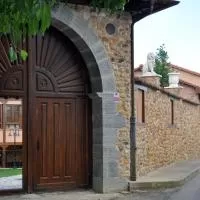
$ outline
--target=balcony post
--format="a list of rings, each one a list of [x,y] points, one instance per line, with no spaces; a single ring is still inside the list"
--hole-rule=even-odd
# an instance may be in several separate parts
[[[2,167],[5,168],[6,168],[6,147],[3,147],[2,152]]]

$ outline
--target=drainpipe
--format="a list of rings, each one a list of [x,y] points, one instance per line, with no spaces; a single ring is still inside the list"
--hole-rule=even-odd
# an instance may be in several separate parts
[[[134,16],[132,12],[130,12],[132,18],[131,29],[131,79],[130,77],[131,85],[131,107],[130,126],[130,180],[132,181],[136,181],[137,176],[136,165],[136,152],[137,148],[136,143],[136,124],[135,107],[135,103],[134,86],[134,82],[135,84],[134,77],[134,24],[140,19],[138,19]],[[154,6],[155,0],[151,0],[151,6],[150,10],[151,10],[149,14],[151,14],[153,10]],[[134,3],[131,0],[132,4]]]
[[[134,24],[141,19],[153,13],[154,11],[155,0],[150,0],[149,8],[149,12],[145,13],[135,13],[135,16],[134,13],[134,8],[136,5],[134,4],[138,2],[134,0],[129,0],[129,1],[125,7],[126,12],[127,11],[131,14],[132,18],[131,29],[131,75],[130,79],[131,83],[131,107],[130,126],[130,180],[132,181],[136,181],[136,149],[137,151],[136,142],[136,121],[135,110],[134,91]],[[174,0],[174,4],[170,5],[169,4],[166,8],[176,5],[180,2]],[[156,10],[158,11],[162,10],[161,8],[160,10]]]
[[[130,125],[130,180],[132,181],[136,181],[136,120],[135,111],[134,86],[134,26],[135,22],[133,18],[134,18],[132,14],[131,32],[131,75],[130,79],[131,83],[131,108]]]

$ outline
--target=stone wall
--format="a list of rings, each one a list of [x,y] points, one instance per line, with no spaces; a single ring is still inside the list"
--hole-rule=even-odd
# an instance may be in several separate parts
[[[130,170],[129,171],[130,165],[130,150],[129,130],[130,108],[130,79],[131,49],[130,45],[131,45],[130,37],[131,29],[131,17],[127,14],[111,14],[103,11],[97,12],[93,9],[86,6],[80,6],[68,5],[73,9],[77,11],[82,18],[87,21],[92,28],[96,33],[99,38],[100,38],[104,45],[113,67],[115,80],[117,88],[116,89],[120,96],[120,101],[117,107],[118,111],[126,121],[126,126],[118,130],[118,139],[116,142],[116,147],[119,152],[120,160],[119,167],[121,176],[129,176]]]
[[[200,118],[199,105],[180,98],[171,97],[170,94],[160,90],[146,86],[145,99],[145,123],[141,124],[137,124],[137,175],[140,176],[144,175],[151,171],[175,162],[181,160],[200,159]],[[171,100],[175,101],[174,102],[174,124],[171,124]]]
[[[176,98],[174,100],[175,114],[175,125],[171,126],[170,123],[170,98],[169,94],[163,92],[165,91],[148,88],[145,94],[145,115],[146,122],[143,124],[137,124],[137,172],[140,176],[160,167],[182,159],[191,159],[198,158],[198,153],[200,149],[200,143],[197,139],[198,137],[199,119],[200,119],[198,106],[187,101]],[[120,95],[120,101],[117,106],[117,110],[126,121],[126,125],[122,128],[118,129],[118,138],[115,142],[116,148],[119,152],[120,162],[118,163],[120,171],[120,175],[127,178],[130,174],[130,138],[129,134],[130,130],[129,122],[130,114],[130,80],[131,58],[130,45],[131,19],[129,15],[124,15],[112,14],[104,12],[98,12],[86,6],[79,6],[69,5],[78,15],[86,21],[103,43],[106,51],[111,62],[116,84],[116,91],[118,91]],[[97,56],[100,52],[96,52]],[[104,173],[108,173],[106,169]],[[80,31],[82,27],[80,24]],[[88,43],[90,40],[88,36],[88,39]]]

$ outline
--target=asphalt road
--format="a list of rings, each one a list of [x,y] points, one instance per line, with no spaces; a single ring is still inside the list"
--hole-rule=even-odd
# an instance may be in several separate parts
[[[184,185],[178,192],[173,194],[169,199],[170,200],[200,200],[200,175],[198,175],[198,176],[189,182]]]
[[[127,195],[124,197],[119,198],[119,200],[200,200],[200,174],[180,188],[171,189],[161,190],[152,190],[142,191],[138,191],[132,194]]]

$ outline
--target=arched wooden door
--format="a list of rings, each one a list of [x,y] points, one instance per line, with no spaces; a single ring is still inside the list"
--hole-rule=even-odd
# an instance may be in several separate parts
[[[23,129],[24,131],[24,148],[23,156],[25,165],[24,166],[24,188],[30,191],[44,189],[67,189],[89,186],[91,154],[89,130],[90,123],[89,102],[87,95],[89,86],[88,76],[86,67],[79,53],[70,40],[54,29],[52,28],[43,36],[38,36],[31,39],[25,44],[21,44],[22,47],[28,49],[29,57],[27,62],[18,61],[12,64],[8,61],[7,50],[9,47],[9,40],[7,39],[0,41],[0,96],[6,96],[19,97],[23,99],[24,111]]]
[[[54,189],[58,188],[65,189],[81,187],[89,184],[89,133],[88,108],[89,108],[87,95],[88,91],[88,79],[86,67],[79,53],[72,43],[61,34],[52,28],[44,37],[38,36],[33,39],[30,44],[31,48],[31,63],[30,61],[32,82],[29,84],[32,88],[30,95],[34,100],[31,104],[33,105],[32,116],[34,116],[33,120],[33,125],[31,129],[31,134],[34,139],[34,155],[33,159],[34,165],[33,181],[34,189]]]

